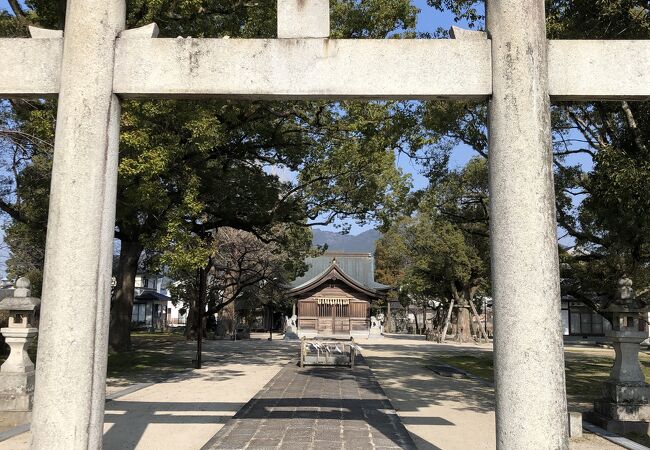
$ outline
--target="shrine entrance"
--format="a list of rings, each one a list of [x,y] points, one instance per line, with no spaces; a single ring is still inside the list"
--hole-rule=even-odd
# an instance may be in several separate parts
[[[298,301],[298,324],[300,332],[307,334],[328,336],[335,335],[350,335],[352,331],[363,332],[367,333],[369,317],[369,302],[361,300],[346,298],[311,298]]]
[[[349,299],[344,298],[342,299],[318,299],[319,313],[319,332],[335,334],[349,334],[350,328],[350,308]]]
[[[297,299],[298,313],[297,318],[298,334],[305,337],[344,335],[352,335],[367,336],[370,329],[370,302],[384,297],[389,287],[374,281],[374,256],[366,253],[353,253],[333,252],[307,259],[308,271],[302,276],[292,282],[288,295]]]

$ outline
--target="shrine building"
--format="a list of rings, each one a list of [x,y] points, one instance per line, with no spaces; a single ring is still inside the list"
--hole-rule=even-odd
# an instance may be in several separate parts
[[[310,258],[306,261],[309,267],[306,273],[291,283],[288,295],[296,299],[297,305],[297,323],[299,336],[311,337],[315,336],[354,335],[368,336],[370,324],[370,303],[385,296],[390,287],[374,281],[374,256],[369,253],[326,253],[318,257]]]

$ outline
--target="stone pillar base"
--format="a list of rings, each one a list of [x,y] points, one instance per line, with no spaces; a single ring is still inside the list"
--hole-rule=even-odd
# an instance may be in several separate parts
[[[625,421],[609,418],[595,412],[592,411],[583,413],[584,420],[610,432],[622,435],[630,433],[641,435],[646,435],[650,436],[650,423],[642,421]]]
[[[650,403],[650,385],[643,382],[621,382],[612,380],[608,380],[603,383],[602,389],[603,399],[604,400],[614,403]]]
[[[368,337],[370,339],[379,339],[383,338],[383,335],[380,329],[378,328],[371,328]]]
[[[2,413],[2,426],[8,430],[11,428],[30,423],[32,418],[32,414],[31,411],[7,411]]]
[[[574,439],[581,438],[583,434],[582,431],[583,427],[582,426],[582,412],[568,412],[569,430],[569,434],[570,438]]]
[[[650,435],[650,385],[642,382],[624,382],[609,380],[603,383],[603,398],[594,401],[594,411],[586,414],[585,419],[608,431],[619,434],[634,433],[645,435]]]
[[[650,422],[650,405],[647,403],[635,402],[621,403],[617,403],[605,400],[596,400],[594,403],[594,412],[611,419],[623,421],[641,421]]]
[[[299,340],[300,338],[297,332],[294,327],[287,327],[284,334],[284,340]]]
[[[26,412],[31,411],[32,407],[34,386],[34,380],[35,372],[32,371],[24,373],[10,373],[4,372],[0,374],[0,411],[7,411]]]

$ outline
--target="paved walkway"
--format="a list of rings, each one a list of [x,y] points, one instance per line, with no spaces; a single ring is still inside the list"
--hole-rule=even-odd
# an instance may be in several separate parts
[[[371,371],[359,356],[357,360],[360,364],[353,370],[346,367],[310,367],[300,368],[293,362],[287,365],[205,445],[204,449],[265,449],[275,448],[287,450],[320,449],[416,449],[415,445]]]
[[[352,374],[349,369],[307,368],[302,371],[286,364],[297,357],[298,346],[280,341],[205,341],[206,369],[188,371],[162,382],[152,379],[153,384],[110,401],[106,405],[104,448],[126,450],[197,450],[209,444],[206,448],[220,448],[229,438],[233,448],[242,448],[243,443],[235,444],[236,435],[245,436],[246,442],[256,446],[266,443],[253,441],[265,437],[273,447],[308,449],[310,444],[315,448],[413,448],[413,441],[420,450],[489,449],[495,448],[493,400],[493,388],[475,380],[443,378],[426,368],[440,351],[467,351],[468,347],[435,344],[403,335],[370,341],[360,341],[365,359],[373,372],[362,366]],[[595,435],[587,435],[584,439],[571,442],[571,450],[621,449]],[[29,447],[29,433],[23,433],[0,443],[0,450],[21,450]],[[193,343],[180,343],[178,351],[187,351],[191,360]],[[471,345],[478,351],[491,349]],[[65,409],[65,399],[61,399],[61,408]],[[404,426],[411,436],[405,435]]]
[[[208,341],[204,342],[205,368],[200,370],[191,370],[177,375],[164,382],[160,382],[106,403],[103,450],[198,450],[225,425],[227,421],[274,377],[290,359],[296,358],[298,346],[276,341],[272,342],[265,341]],[[26,432],[0,443],[0,450],[28,450],[30,435]],[[61,407],[65,409],[65,399],[61,399]]]
[[[459,344],[437,344],[426,340],[422,337],[393,335],[384,339],[359,342],[364,349],[363,354],[372,370],[420,450],[464,450],[468,449],[487,450],[496,448],[494,401],[493,387],[475,379],[457,379],[439,376],[426,367],[435,361],[437,352],[469,351],[491,351],[491,345]],[[619,446],[592,434],[585,433],[583,438],[569,442],[571,450],[622,450]]]

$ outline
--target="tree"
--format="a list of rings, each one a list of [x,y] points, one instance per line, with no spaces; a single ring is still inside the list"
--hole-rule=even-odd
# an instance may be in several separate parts
[[[626,274],[632,278],[639,292],[646,296],[650,289],[650,208],[647,192],[650,174],[648,162],[650,143],[650,106],[645,102],[558,102],[552,106],[553,142],[555,169],[557,219],[562,236],[560,248],[562,288],[564,293],[573,296],[603,314],[602,307],[613,297],[617,279]],[[547,2],[547,33],[550,39],[648,39],[650,35],[650,9],[646,1],[629,0],[587,1],[554,0]],[[455,103],[429,102],[420,106],[423,114],[422,126],[427,129],[432,141],[425,155],[431,162],[444,161],[455,144],[465,143],[486,159],[488,155],[486,131],[486,108],[484,103]],[[454,12],[456,19],[468,21],[472,27],[481,28],[483,24],[482,2],[467,0],[428,0],[429,5],[439,9],[446,8]]]
[[[398,232],[385,234],[378,243],[378,247],[384,248],[396,245],[406,247],[409,265],[405,267],[405,273],[399,284],[399,294],[407,305],[415,301],[420,307],[435,299],[449,305],[449,300],[453,298],[457,309],[457,322],[460,340],[469,340],[471,331],[470,322],[469,302],[473,300],[478,289],[484,286],[486,269],[484,262],[473,247],[466,242],[465,237],[458,227],[438,217],[433,217],[425,212],[420,212],[413,218],[406,219],[400,224]],[[391,262],[379,260],[383,266]],[[377,255],[383,258],[386,254],[382,252]]]
[[[193,338],[203,330],[202,324],[204,317],[221,312],[226,313],[224,317],[229,333],[234,332],[235,312],[235,301],[244,297],[251,303],[260,302],[263,296],[272,296],[274,290],[281,290],[294,277],[304,271],[303,262],[311,247],[311,233],[308,228],[292,226],[275,226],[269,236],[259,237],[252,233],[226,227],[205,232],[205,236],[209,236],[210,247],[206,256],[204,244],[206,239],[176,240],[162,258],[162,262],[169,267],[170,276],[179,282],[171,289],[174,301],[182,303],[189,311],[188,325],[186,329],[186,336]],[[195,258],[205,265],[196,270],[198,262]]]
[[[431,187],[422,194],[416,211],[394,223],[377,243],[377,275],[380,282],[390,282],[397,286],[399,294],[424,305],[435,299],[447,305],[452,298],[457,306],[457,323],[460,340],[468,340],[471,334],[470,303],[474,301],[478,291],[488,289],[489,259],[487,226],[488,220],[487,189],[487,169],[484,159],[472,159],[463,170],[450,172],[439,185]]]
[[[156,246],[173,224],[209,221],[212,227],[231,226],[260,234],[277,222],[304,223],[306,217],[327,224],[346,213],[358,220],[366,220],[369,211],[378,208],[388,193],[401,191],[402,176],[394,169],[392,149],[399,145],[400,137],[396,125],[402,119],[389,103],[376,103],[276,102],[271,103],[216,101],[206,102],[134,101],[123,104],[116,237],[121,241],[117,286],[112,306],[110,343],[113,350],[128,350],[130,346],[130,317],[138,259],[143,249]],[[275,2],[193,1],[180,2],[140,0],[128,3],[128,27],[137,27],[156,20],[163,36],[192,35],[198,37],[273,37],[275,33]],[[335,5],[332,12],[333,36],[361,36],[381,38],[398,28],[411,28],[414,24],[416,10],[405,0],[373,0],[361,3],[345,0]],[[13,4],[14,16],[2,15],[2,30],[8,34],[25,34],[26,23],[59,28],[65,2],[33,1],[25,12]],[[31,109],[54,111],[54,102],[41,101],[27,107],[17,101],[3,105],[10,116],[4,121],[14,132],[34,124],[45,129],[55,118],[19,117]],[[290,189],[283,189],[283,197],[268,201],[278,190],[277,181],[264,172],[276,169],[300,173]],[[44,224],[14,219],[28,227],[18,226],[15,232],[44,234]],[[42,141],[51,143],[51,136],[36,135],[29,145],[32,152]],[[9,213],[16,205],[8,194],[0,208]],[[43,211],[47,212],[47,193],[39,192]],[[18,145],[17,140],[9,136],[7,148]],[[45,167],[39,176],[48,181],[49,171]],[[19,188],[11,179],[7,184],[13,191]],[[224,192],[238,192],[238,197],[223,196]],[[187,208],[191,212],[182,218],[182,210]]]
[[[289,223],[304,226],[307,218],[314,223],[329,223],[342,216],[353,216],[361,221],[380,204],[390,204],[383,199],[403,190],[403,178],[395,168],[393,154],[385,149],[390,146],[391,135],[368,144],[363,133],[349,137],[339,149],[331,144],[349,132],[345,127],[359,119],[348,113],[345,118],[325,120],[328,116],[327,111],[319,111],[323,124],[318,126],[322,133],[331,133],[314,141],[303,138],[311,119],[303,116],[304,126],[299,123],[295,113],[287,114],[268,105],[256,105],[259,114],[273,113],[275,117],[272,121],[265,117],[265,129],[248,131],[246,122],[232,124],[232,141],[225,145],[214,148],[211,136],[205,146],[191,143],[174,146],[170,157],[169,144],[156,147],[143,158],[132,161],[126,158],[122,159],[119,173],[138,180],[136,184],[125,183],[118,199],[119,210],[117,235],[122,241],[121,253],[128,251],[134,264],[143,247],[158,248],[169,240],[169,231],[176,229],[199,236],[203,230],[224,227],[234,227],[261,235],[277,223]],[[283,181],[266,170],[280,165],[301,172],[295,180]],[[119,289],[115,305],[123,304],[123,319],[118,321],[128,327],[127,314],[132,306],[130,301],[121,302]],[[200,117],[194,107],[190,126],[197,126],[198,121],[214,122],[213,116]],[[147,140],[168,136],[169,129],[158,133],[146,132]],[[259,128],[259,124],[247,118],[249,126]],[[134,279],[134,265],[127,272]],[[210,123],[203,123],[199,128],[208,129]],[[227,107],[239,114],[239,107]],[[128,336],[126,331],[112,336]],[[124,136],[130,137],[130,130],[126,128]],[[180,130],[172,136],[183,135],[184,130]],[[254,135],[253,139],[246,138],[247,133]],[[287,139],[281,136],[285,128]],[[131,147],[128,142],[124,146],[127,150]],[[242,145],[236,141],[246,139]],[[130,287],[124,294],[132,292]]]

